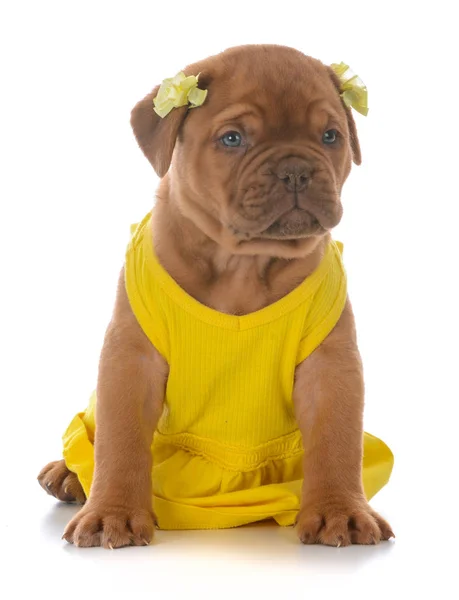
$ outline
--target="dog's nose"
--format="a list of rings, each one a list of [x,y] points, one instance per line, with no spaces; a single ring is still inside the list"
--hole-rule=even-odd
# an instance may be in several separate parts
[[[288,159],[284,159],[280,161],[275,171],[277,178],[281,180],[289,191],[299,192],[305,189],[308,185],[310,178],[310,170],[307,164],[301,159],[290,158]]]

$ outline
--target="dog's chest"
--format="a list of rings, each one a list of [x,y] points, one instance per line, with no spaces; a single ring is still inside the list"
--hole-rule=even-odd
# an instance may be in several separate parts
[[[220,312],[237,315],[242,315],[257,311],[271,303],[271,295],[267,281],[263,278],[259,267],[253,260],[249,261],[241,258],[228,266],[208,287],[208,297],[207,302],[211,307]]]

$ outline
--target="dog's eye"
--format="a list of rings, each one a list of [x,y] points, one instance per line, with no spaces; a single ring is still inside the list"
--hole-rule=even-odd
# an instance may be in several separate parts
[[[323,135],[322,140],[325,144],[332,144],[337,141],[338,133],[336,129],[331,129],[326,131]]]
[[[220,139],[223,145],[227,146],[228,147],[238,147],[242,145],[242,136],[239,132],[235,131],[229,131],[224,134]]]

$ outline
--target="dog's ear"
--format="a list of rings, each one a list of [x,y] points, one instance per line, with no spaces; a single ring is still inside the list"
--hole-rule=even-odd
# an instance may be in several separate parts
[[[360,165],[362,160],[361,155],[361,151],[355,121],[352,113],[352,109],[348,107],[342,102],[344,108],[346,112],[348,125],[350,136],[350,142],[353,155],[353,161],[356,165]],[[341,93],[341,84],[339,79],[333,70],[329,66],[328,68],[329,74],[334,85],[338,92]]]
[[[138,144],[160,178],[164,176],[169,169],[177,137],[180,127],[186,116],[188,108],[187,106],[175,108],[164,118],[159,117],[154,110],[153,100],[156,96],[160,86],[158,86],[142,100],[138,102],[131,112],[131,125]]]

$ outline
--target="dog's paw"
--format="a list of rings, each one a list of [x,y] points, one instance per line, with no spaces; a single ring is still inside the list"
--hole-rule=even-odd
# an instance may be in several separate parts
[[[63,539],[80,547],[87,547],[102,546],[108,549],[113,549],[128,546],[142,546],[149,545],[152,539],[156,521],[153,512],[144,509],[114,506],[93,506],[90,501],[86,505],[69,523],[63,535]]]
[[[49,494],[64,502],[76,502],[80,504],[84,504],[86,500],[85,494],[76,474],[68,470],[64,460],[49,463],[43,468],[39,474],[37,479],[42,488]]]
[[[303,506],[299,511],[295,525],[300,541],[305,544],[321,544],[339,547],[354,544],[374,545],[383,540],[387,540],[394,536],[389,524],[369,506],[365,500],[360,501],[341,501],[318,503]]]

